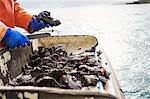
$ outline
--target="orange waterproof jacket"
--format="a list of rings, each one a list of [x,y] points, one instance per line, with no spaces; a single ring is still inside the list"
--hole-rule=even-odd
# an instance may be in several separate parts
[[[28,25],[31,21],[31,17],[33,17],[23,10],[19,5],[20,4],[15,1],[17,0],[0,0],[0,41],[1,41],[5,34],[7,30],[7,26],[8,27],[14,28],[12,27],[17,26],[25,29],[26,31],[28,27]]]

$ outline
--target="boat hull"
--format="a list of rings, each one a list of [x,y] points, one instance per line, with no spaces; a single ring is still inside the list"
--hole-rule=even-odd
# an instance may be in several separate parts
[[[103,92],[102,92],[98,90],[77,90],[65,89],[53,88],[43,87],[23,86],[19,86],[15,87],[5,86],[9,81],[10,80],[16,77],[22,72],[22,68],[21,66],[25,65],[26,61],[28,58],[30,53],[37,49],[38,46],[50,47],[51,45],[60,44],[64,44],[66,48],[67,52],[76,54],[88,50],[92,47],[96,47],[98,44],[96,37],[87,35],[72,35],[66,36],[68,35],[64,36],[54,36],[37,39],[32,40],[32,46],[29,46],[25,48],[14,49],[10,50],[6,49],[2,49],[0,52],[0,58],[1,56],[0,63],[0,71],[1,69],[0,78],[0,98],[8,98],[8,99],[12,97],[14,98],[18,98],[22,99],[23,96],[23,98],[36,99],[50,99],[48,98],[56,99],[54,98],[61,99],[110,99],[114,99],[118,98],[120,99],[124,99],[124,96],[122,92],[112,67],[105,53],[101,47],[97,47],[100,49],[96,49],[101,51],[103,51],[102,52],[101,56],[97,57],[98,58],[102,60],[101,62],[105,69],[111,72],[110,77],[110,78],[107,82]]]

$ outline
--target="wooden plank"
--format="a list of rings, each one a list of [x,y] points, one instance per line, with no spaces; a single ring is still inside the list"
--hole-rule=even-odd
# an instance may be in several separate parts
[[[28,46],[24,48],[13,49],[9,50],[10,49],[4,49],[6,50],[2,49],[0,52],[1,52],[0,55],[0,78],[2,82],[3,80],[4,85],[8,83],[9,81],[9,79],[11,79],[17,76],[22,72],[22,68],[23,68],[22,66],[26,64],[24,63],[26,63],[30,53],[32,52],[32,48],[31,47],[33,46]]]
[[[14,94],[18,94],[14,96],[18,96],[19,93],[23,93],[21,94],[25,95],[25,93],[31,94],[35,96],[38,95],[38,98],[36,99],[51,99],[49,98],[54,99],[117,99],[117,98],[110,94],[106,93],[102,93],[98,91],[94,91],[86,90],[87,91],[80,90],[64,89],[55,88],[41,87],[23,86],[25,87],[0,87],[1,90],[0,91],[1,95],[3,93],[7,94],[7,96],[9,96],[13,93]],[[9,97],[9,99],[10,98],[12,97]],[[31,99],[30,97],[29,99]]]

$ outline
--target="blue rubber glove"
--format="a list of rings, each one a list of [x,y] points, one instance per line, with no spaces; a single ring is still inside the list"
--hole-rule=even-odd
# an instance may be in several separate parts
[[[26,44],[30,45],[31,43],[29,40],[29,38],[23,35],[18,31],[10,28],[8,28],[6,33],[3,39],[2,38],[2,42],[7,46],[5,47],[11,48],[18,47],[16,48],[21,47],[19,46],[25,47]]]
[[[44,22],[41,20],[39,20],[41,21],[37,20],[33,15],[31,23],[31,28],[35,31],[41,30],[43,28],[51,26],[47,23],[45,22]]]

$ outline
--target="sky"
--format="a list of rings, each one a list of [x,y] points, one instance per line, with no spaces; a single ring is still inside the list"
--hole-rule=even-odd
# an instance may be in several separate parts
[[[127,2],[138,1],[136,0],[41,0],[44,1],[95,1],[108,2]],[[23,1],[31,1],[29,0],[16,0],[20,2]],[[40,0],[31,0],[34,1],[42,1]]]
[[[36,7],[37,9],[37,4],[39,8],[48,7],[49,7],[49,5],[52,7],[56,7],[54,8],[61,7],[71,6],[82,5],[80,4],[84,5],[88,5],[90,4],[91,5],[96,4],[100,5],[99,4],[105,5],[110,4],[122,4],[122,3],[124,4],[128,2],[137,1],[135,0],[16,0],[25,8],[34,8]]]

